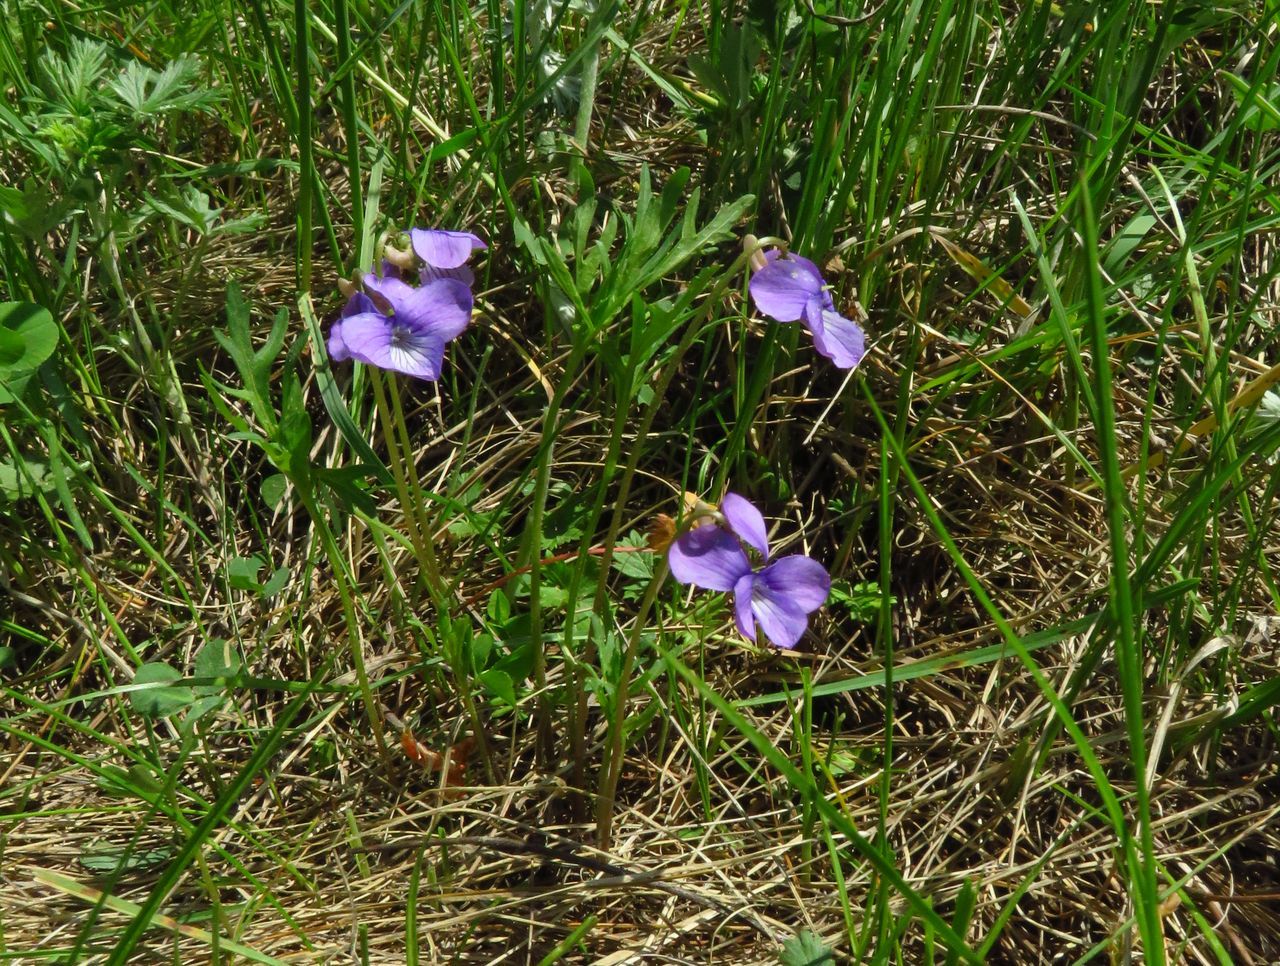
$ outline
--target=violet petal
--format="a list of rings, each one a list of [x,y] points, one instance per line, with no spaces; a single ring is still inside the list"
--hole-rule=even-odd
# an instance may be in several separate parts
[[[473,250],[487,248],[486,244],[473,233],[433,229],[413,229],[409,232],[413,250],[423,262],[435,268],[444,269],[456,268],[464,264],[469,258]]]
[[[668,552],[668,558],[671,574],[679,582],[714,591],[731,591],[742,576],[751,572],[750,564],[737,539],[730,533],[719,526],[703,525],[694,528],[679,536],[672,544]]]
[[[741,634],[752,642],[756,641],[756,624],[751,605],[752,599],[752,590],[755,578],[754,574],[749,573],[742,576],[734,586],[734,596],[735,622]]]
[[[414,289],[399,283],[407,291],[391,301],[397,318],[417,330],[427,332],[445,342],[454,338],[466,328],[471,319],[472,295],[469,287],[454,279],[437,279]]]
[[[392,323],[390,317],[375,311],[357,314],[343,319],[341,325],[341,335],[348,357],[370,364],[386,367],[389,360],[389,347]]]
[[[831,583],[829,575],[821,563],[807,556],[797,554],[777,559],[756,574],[757,598],[762,590],[772,597],[784,599],[804,613],[812,612],[823,605],[829,595]]]
[[[781,649],[793,649],[802,637],[808,625],[807,615],[788,600],[773,593],[757,578],[751,588],[750,606],[754,617],[770,642]]]
[[[749,283],[749,291],[758,311],[780,322],[791,322],[800,319],[811,299],[822,291],[823,283],[820,275],[810,272],[804,263],[813,264],[805,260],[792,257],[776,259],[755,273]]]
[[[351,357],[342,335],[342,318],[333,323],[327,341],[327,351],[331,360],[337,362],[348,361]]]
[[[861,327],[855,322],[832,310],[824,309],[820,315],[820,326],[809,326],[813,335],[815,347],[820,354],[830,359],[835,366],[842,369],[853,369],[860,363],[865,354],[865,335]]]
[[[720,506],[721,511],[725,517],[731,530],[748,545],[754,548],[767,560],[769,555],[765,520],[759,510],[745,498],[735,493],[730,492],[725,494]]]

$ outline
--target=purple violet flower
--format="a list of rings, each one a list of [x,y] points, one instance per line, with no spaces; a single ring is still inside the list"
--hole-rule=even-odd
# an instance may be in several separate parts
[[[473,250],[487,248],[486,243],[473,233],[434,229],[416,229],[410,229],[409,234],[413,250],[426,265],[435,269],[456,269],[468,261]]]
[[[774,249],[765,254],[766,264],[754,273],[749,283],[749,292],[759,311],[781,323],[802,320],[813,336],[815,347],[820,354],[830,359],[838,368],[851,369],[857,366],[865,354],[865,334],[857,323],[839,314],[819,269],[813,262],[801,256]]]
[[[474,250],[487,248],[486,243],[473,233],[433,229],[411,229],[409,233],[412,248],[422,263],[420,271],[421,280],[424,284],[437,278],[451,278],[470,286],[474,284],[474,274],[466,264]]]
[[[782,649],[794,649],[807,628],[809,614],[823,605],[830,592],[830,579],[822,564],[805,555],[791,555],[770,562],[765,521],[758,508],[736,493],[726,493],[719,510],[728,528],[705,521],[676,538],[668,552],[670,571],[678,582],[734,595],[735,621],[742,635],[755,642],[757,624],[771,643]],[[743,548],[743,543],[757,551],[766,562],[762,569],[754,570]]]
[[[465,284],[453,279],[439,279],[415,288],[397,278],[366,276],[363,281],[365,292],[354,293],[329,333],[328,352],[335,361],[353,359],[385,369],[432,381],[439,379],[446,344],[462,332],[470,321],[472,305],[471,291]]]

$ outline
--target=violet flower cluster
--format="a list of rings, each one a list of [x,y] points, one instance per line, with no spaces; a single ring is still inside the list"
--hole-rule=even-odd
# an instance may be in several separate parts
[[[749,292],[757,307],[763,314],[783,323],[800,320],[812,334],[816,350],[842,369],[852,369],[860,363],[865,353],[865,334],[857,323],[836,311],[833,299],[818,267],[810,260],[792,253],[785,253],[775,248],[763,254],[763,262],[754,273],[749,283]]]
[[[407,234],[411,253],[389,249],[380,275],[363,275],[329,334],[328,351],[333,361],[353,360],[434,382],[440,377],[446,345],[468,326],[472,314],[474,276],[467,264],[473,252],[488,246],[470,232],[413,228]],[[805,555],[792,555],[771,561],[764,518],[756,507],[737,493],[727,493],[720,506],[670,543],[668,558],[671,574],[681,583],[709,590],[732,593],[736,626],[746,638],[756,641],[758,628],[776,648],[794,649],[808,628],[808,616],[822,606],[830,595],[831,579],[822,564]],[[812,334],[816,350],[843,370],[857,367],[865,353],[865,336],[859,324],[839,313],[818,267],[805,257],[775,249],[753,255],[749,292],[759,312],[782,323],[801,321]],[[752,565],[748,549],[759,555],[761,566]],[[667,536],[654,546],[659,550],[671,537]]]
[[[668,552],[669,569],[678,582],[709,590],[733,593],[736,626],[744,636],[755,642],[758,627],[773,645],[785,649],[794,649],[808,627],[808,615],[824,604],[829,594],[831,581],[823,565],[805,555],[790,555],[770,562],[765,520],[759,510],[743,497],[731,492],[724,496],[718,516],[725,525],[705,519],[675,539]],[[758,552],[765,564],[758,569],[752,567],[743,544]]]
[[[487,247],[481,239],[467,232],[415,228],[408,232],[418,277],[412,278],[413,268],[404,270],[384,261],[382,276],[365,275],[361,281],[363,291],[354,292],[331,329],[328,340],[328,353],[335,362],[353,359],[381,368],[432,381],[439,379],[446,345],[468,326],[472,314],[474,276],[466,263],[474,250]]]

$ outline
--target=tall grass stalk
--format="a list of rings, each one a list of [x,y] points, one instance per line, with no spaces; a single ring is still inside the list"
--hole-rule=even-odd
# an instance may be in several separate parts
[[[1090,190],[1080,190],[1082,243],[1087,278],[1088,320],[1097,406],[1094,416],[1097,448],[1102,462],[1111,550],[1110,603],[1115,615],[1117,654],[1135,788],[1138,855],[1129,854],[1131,898],[1135,905],[1146,961],[1159,964],[1167,960],[1156,879],[1157,871],[1147,778],[1147,741],[1143,722],[1144,662],[1135,620],[1126,529],[1128,525],[1127,500],[1115,443],[1117,438],[1106,309],[1098,263],[1098,231]]]

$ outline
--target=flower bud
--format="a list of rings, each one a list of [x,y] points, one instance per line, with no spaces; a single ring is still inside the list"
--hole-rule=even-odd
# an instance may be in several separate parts
[[[748,253],[748,259],[751,272],[759,271],[767,265],[767,260],[762,249],[758,238],[752,234],[747,234],[743,239],[743,246],[744,252]]]
[[[408,271],[414,269],[417,264],[417,257],[411,248],[402,249],[395,247],[389,243],[384,246],[383,257],[386,261],[400,269]]]

